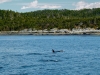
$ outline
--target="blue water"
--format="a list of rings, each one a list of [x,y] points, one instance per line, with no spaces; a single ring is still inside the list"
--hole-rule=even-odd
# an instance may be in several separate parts
[[[0,36],[0,75],[100,75],[100,36],[90,35],[71,35],[53,36],[50,35],[46,36],[42,36],[28,35],[5,35]],[[53,53],[52,54],[52,49],[56,50],[63,50],[63,52]]]

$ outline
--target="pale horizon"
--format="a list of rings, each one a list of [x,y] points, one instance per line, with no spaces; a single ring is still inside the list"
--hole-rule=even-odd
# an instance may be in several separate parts
[[[59,1],[61,0],[0,0],[0,9],[3,10],[11,10],[21,12],[26,12],[39,10],[50,9],[63,9],[76,10],[85,9],[100,8],[100,1],[98,0],[93,1],[95,0],[67,0],[69,1],[65,0],[67,1],[63,0]]]

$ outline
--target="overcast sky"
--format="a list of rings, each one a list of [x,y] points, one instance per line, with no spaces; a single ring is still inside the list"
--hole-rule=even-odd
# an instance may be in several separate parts
[[[0,9],[2,9],[9,10],[7,9],[16,11],[20,12],[24,12],[33,11],[47,9],[66,9],[77,10],[85,8],[91,8],[89,9],[94,8],[100,8],[100,0],[0,0]]]

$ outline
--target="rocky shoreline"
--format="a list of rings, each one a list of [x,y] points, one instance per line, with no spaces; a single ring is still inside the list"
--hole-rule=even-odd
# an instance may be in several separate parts
[[[46,30],[33,30],[29,29],[31,30],[27,30],[15,31],[0,31],[0,35],[100,35],[100,30],[90,29],[72,29],[74,30],[63,29],[57,30],[59,29],[52,29],[48,31]]]

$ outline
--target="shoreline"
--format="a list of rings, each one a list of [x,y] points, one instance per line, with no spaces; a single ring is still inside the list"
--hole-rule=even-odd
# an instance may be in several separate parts
[[[0,31],[0,35],[100,35],[100,30],[96,30],[88,31],[90,30],[86,31],[75,31],[63,32],[64,33],[58,32],[36,32],[30,31],[32,32],[28,31],[24,32],[16,31]]]

